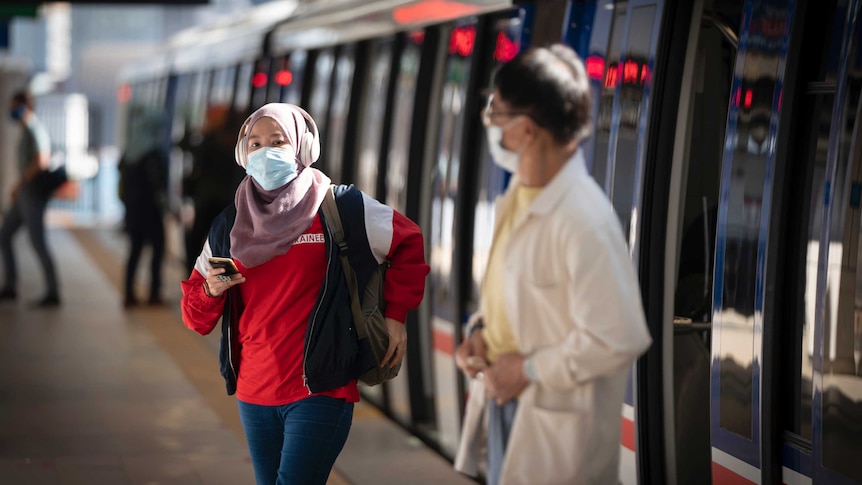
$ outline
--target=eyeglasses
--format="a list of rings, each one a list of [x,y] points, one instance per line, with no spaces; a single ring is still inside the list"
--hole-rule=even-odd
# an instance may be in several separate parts
[[[521,111],[497,112],[493,111],[492,107],[493,95],[490,95],[487,103],[481,114],[483,123],[486,128],[492,125],[492,121],[494,117],[503,116],[519,116],[524,115],[529,116],[529,112]]]

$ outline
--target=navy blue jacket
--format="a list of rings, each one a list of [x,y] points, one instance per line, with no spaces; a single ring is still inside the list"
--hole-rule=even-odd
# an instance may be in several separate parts
[[[338,246],[332,243],[332,236],[324,218],[324,236],[327,255],[327,275],[317,297],[304,340],[303,365],[305,385],[310,393],[318,393],[346,385],[377,364],[366,340],[360,345],[357,338],[350,306],[350,295],[338,256]],[[355,186],[335,186],[334,192],[348,247],[348,257],[356,275],[360,296],[363,292],[378,263],[373,256],[366,234],[361,192]],[[243,310],[243,303],[237,291],[228,289],[222,320],[222,335],[219,355],[221,372],[226,382],[227,394],[232,395],[236,391],[240,362],[241,349],[237,333],[238,322]],[[236,218],[236,208],[232,205],[224,210],[213,222],[208,235],[213,257],[230,257],[230,232]]]

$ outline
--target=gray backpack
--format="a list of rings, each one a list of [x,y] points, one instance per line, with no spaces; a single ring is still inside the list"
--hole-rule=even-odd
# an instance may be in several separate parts
[[[385,355],[389,345],[388,331],[383,312],[385,308],[384,293],[385,272],[389,265],[388,260],[378,266],[370,278],[361,300],[358,294],[358,286],[355,273],[348,260],[348,248],[335,199],[332,190],[328,190],[321,206],[327,226],[333,235],[335,244],[339,247],[339,256],[351,298],[351,309],[361,349],[365,339],[372,352],[377,366],[366,371],[359,377],[360,381],[370,386],[378,385],[397,376],[402,363],[392,367],[380,367],[381,360]]]

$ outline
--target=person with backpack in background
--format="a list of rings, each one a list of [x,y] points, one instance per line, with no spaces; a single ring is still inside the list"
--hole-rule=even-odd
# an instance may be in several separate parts
[[[130,245],[126,268],[123,306],[128,309],[139,304],[135,292],[135,274],[145,245],[151,246],[150,274],[148,304],[159,305],[163,303],[160,293],[162,269],[165,251],[165,236],[164,217],[168,210],[167,189],[167,155],[163,143],[166,125],[166,116],[159,110],[136,108],[137,112],[130,117],[131,123],[128,133],[127,142],[118,167],[120,172],[119,195],[125,206],[124,228],[130,238]]]
[[[221,364],[229,395],[236,393],[241,421],[246,435],[258,485],[285,484],[325,484],[351,426],[354,403],[359,401],[357,378],[375,365],[395,367],[404,357],[407,339],[404,323],[408,311],[420,305],[429,268],[425,261],[423,239],[417,224],[351,186],[332,186],[329,177],[310,166],[319,158],[320,141],[314,121],[304,110],[291,104],[270,103],[255,111],[241,126],[235,151],[236,160],[248,173],[236,190],[234,204],[223,211],[213,222],[202,251],[189,278],[183,282],[182,316],[187,328],[208,335],[222,318]],[[361,294],[379,264],[388,262],[384,288],[386,326],[390,344],[379,364],[358,341],[351,309],[351,296],[339,257],[346,250]],[[344,249],[335,244],[320,205],[332,190],[345,234]]]
[[[2,252],[5,274],[5,280],[0,292],[0,300],[15,300],[17,296],[17,269],[13,247],[13,236],[22,225],[26,226],[31,242],[43,269],[46,286],[45,296],[34,304],[38,307],[49,308],[60,306],[60,297],[57,273],[54,262],[47,245],[44,219],[47,206],[52,194],[59,184],[54,182],[50,171],[51,147],[50,139],[47,131],[35,114],[35,101],[27,90],[16,92],[11,100],[9,114],[12,120],[21,126],[23,130],[18,146],[18,165],[21,178],[12,191],[12,206],[5,216],[0,232],[0,252]]]

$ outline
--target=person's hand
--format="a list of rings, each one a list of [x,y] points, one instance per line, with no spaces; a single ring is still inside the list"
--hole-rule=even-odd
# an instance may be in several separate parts
[[[218,297],[228,289],[234,286],[245,282],[246,278],[239,273],[228,276],[229,280],[222,275],[227,270],[224,268],[210,268],[207,273],[204,289],[208,296],[213,297]]]
[[[502,354],[497,358],[493,365],[484,371],[486,389],[489,397],[495,399],[498,404],[502,405],[518,396],[530,383],[529,379],[524,373],[523,367],[525,358],[522,354],[515,353]]]
[[[465,338],[455,351],[455,356],[456,364],[459,368],[470,376],[474,378],[487,367],[486,354],[486,347],[482,335],[483,329],[478,329],[473,331],[469,337]]]
[[[405,325],[391,318],[385,318],[389,337],[389,346],[386,353],[381,361],[380,367],[393,367],[401,362],[406,352],[406,343],[407,337]]]

